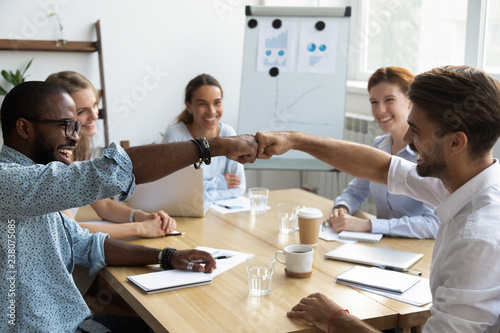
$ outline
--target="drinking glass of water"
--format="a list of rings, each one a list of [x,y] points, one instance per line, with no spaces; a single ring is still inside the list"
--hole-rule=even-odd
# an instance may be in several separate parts
[[[248,282],[249,288],[249,294],[256,296],[261,296],[269,294],[271,292],[272,282],[272,276],[274,272],[276,258],[268,256],[257,255],[246,259],[247,271]]]
[[[267,207],[268,196],[269,190],[266,188],[262,188],[258,187],[260,188],[250,188],[248,191],[248,196],[250,201],[251,209],[251,214],[256,215],[261,215],[266,213]]]
[[[292,233],[298,230],[298,213],[300,206],[294,204],[288,203],[279,203],[277,206],[277,210],[279,221],[279,228],[280,232],[285,233]]]

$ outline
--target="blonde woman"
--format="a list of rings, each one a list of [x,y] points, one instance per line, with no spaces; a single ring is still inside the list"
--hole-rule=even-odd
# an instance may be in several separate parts
[[[111,238],[121,239],[133,237],[159,237],[174,231],[176,227],[176,221],[162,210],[153,213],[145,212],[139,209],[134,209],[110,199],[105,199],[92,202],[91,206],[104,221],[114,222],[114,224],[97,225],[80,223],[81,226],[88,229],[92,232],[104,232],[109,234]],[[95,88],[90,81],[80,74],[72,71],[63,71],[49,75],[46,81],[57,84],[66,90],[74,100],[77,110],[77,118],[82,124],[80,141],[74,152],[73,161],[79,161],[92,159],[92,137],[97,133],[96,122],[98,118],[98,96]],[[76,213],[72,210],[63,212],[73,218]]]

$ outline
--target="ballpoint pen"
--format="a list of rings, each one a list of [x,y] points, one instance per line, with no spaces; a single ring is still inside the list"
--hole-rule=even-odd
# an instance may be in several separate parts
[[[213,258],[216,260],[227,259],[228,259],[232,257],[233,256],[218,256]],[[207,260],[205,259],[198,259],[196,260],[190,260],[191,263],[196,263],[207,262]]]
[[[420,276],[422,275],[422,272],[417,271],[413,270],[410,270],[397,267],[389,266],[375,266],[375,267],[386,270],[390,270],[405,273],[407,273]]]
[[[186,234],[183,232],[179,232],[181,233],[177,233],[165,234],[164,237],[173,236],[178,236]]]
[[[241,209],[244,207],[242,206],[232,206],[228,205],[216,204],[217,206],[222,207],[228,209]]]
[[[327,226],[327,222],[325,221],[323,221],[321,225],[321,231],[325,231]]]

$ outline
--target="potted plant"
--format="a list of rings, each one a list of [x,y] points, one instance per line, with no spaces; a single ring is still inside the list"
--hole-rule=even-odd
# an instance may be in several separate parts
[[[33,60],[33,57],[28,63],[24,69],[22,71],[18,69],[15,73],[11,71],[1,70],[1,74],[7,82],[15,86],[21,83],[25,82],[26,76],[25,75]],[[9,91],[0,86],[0,95],[6,95]]]

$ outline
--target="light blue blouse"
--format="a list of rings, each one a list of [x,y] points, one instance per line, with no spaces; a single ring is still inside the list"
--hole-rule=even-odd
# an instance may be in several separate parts
[[[246,180],[243,165],[235,161],[229,159],[224,156],[212,157],[210,165],[202,165],[204,182],[204,198],[205,202],[209,202],[217,200],[232,198],[241,196],[245,193],[246,187]],[[163,138],[163,143],[186,141],[192,140],[193,138],[183,121],[168,128]],[[240,187],[229,190],[224,175],[225,173],[236,174],[240,179]],[[237,134],[231,126],[223,123],[219,123],[220,131],[219,136],[234,136]]]
[[[354,178],[340,196],[335,199],[335,205],[343,205],[347,207],[350,213],[355,212],[364,201],[371,193],[377,210],[377,218],[371,219],[372,227],[372,233],[379,233],[389,235],[416,238],[435,238],[440,224],[440,220],[434,213],[435,207],[428,204],[413,199],[407,196],[391,194],[387,191],[387,186],[379,183],[369,181],[365,179]],[[392,146],[392,139],[389,134],[385,134],[374,139],[372,146],[376,147],[390,154]],[[407,146],[395,155],[415,163],[417,158],[413,151]]]
[[[101,233],[91,234],[87,229],[83,229],[73,220],[60,213],[61,210],[87,205],[98,199],[107,198],[119,193],[122,200],[126,199],[133,193],[135,185],[131,161],[122,148],[113,144],[104,152],[104,157],[82,162],[76,162],[68,166],[59,162],[52,162],[46,165],[36,164],[30,159],[16,150],[4,145],[0,152],[0,269],[2,277],[0,284],[0,301],[1,309],[0,332],[74,332],[80,323],[92,314],[75,285],[71,274],[76,263],[90,268],[91,275],[105,266],[104,241],[108,234]]]

